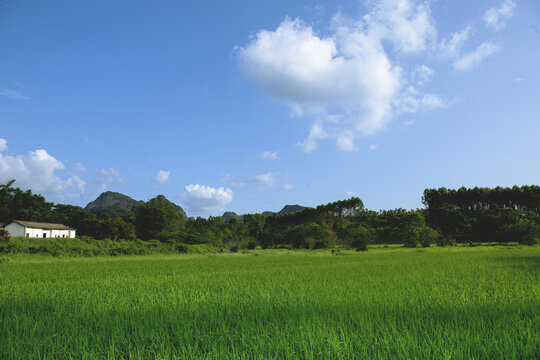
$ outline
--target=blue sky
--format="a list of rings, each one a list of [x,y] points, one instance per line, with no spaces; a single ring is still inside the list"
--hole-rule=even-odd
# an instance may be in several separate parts
[[[142,201],[162,193],[185,208],[189,216],[220,214],[224,211],[246,212],[279,211],[286,203],[312,206],[358,195],[369,209],[420,208],[424,188],[539,184],[540,172],[540,4],[537,0],[427,1],[400,0],[308,2],[200,1],[191,3],[174,1],[50,1],[4,0],[0,5],[0,183],[16,178],[18,186],[45,195],[47,200],[84,206],[105,190],[120,192]]]

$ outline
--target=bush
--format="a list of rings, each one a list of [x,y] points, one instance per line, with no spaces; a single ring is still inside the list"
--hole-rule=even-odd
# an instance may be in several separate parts
[[[329,246],[329,243],[327,239],[322,238],[318,238],[311,236],[310,236],[305,239],[305,243],[306,243],[309,249],[320,249],[325,248]]]
[[[257,243],[255,239],[251,238],[248,242],[247,245],[247,249],[253,250],[254,249],[257,247]]]
[[[367,251],[368,244],[372,243],[376,238],[376,232],[374,229],[365,227],[361,225],[358,225],[347,228],[347,236],[351,238],[351,246],[358,251]]]
[[[532,245],[540,243],[540,225],[530,221],[524,220],[520,220],[514,224],[504,225],[501,232],[501,238],[502,242],[518,242],[522,244],[528,245]]]
[[[187,246],[183,244],[176,244],[175,248],[177,249],[175,251],[178,253],[187,253],[188,251]]]
[[[450,236],[445,235],[437,239],[436,242],[437,246],[445,247],[446,246],[455,246],[457,243],[455,238]]]
[[[428,247],[436,241],[439,237],[439,233],[435,230],[431,228],[426,225],[420,225],[408,228],[405,235],[405,247]]]

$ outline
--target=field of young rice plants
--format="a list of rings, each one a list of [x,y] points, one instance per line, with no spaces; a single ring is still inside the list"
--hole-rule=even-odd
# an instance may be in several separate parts
[[[254,251],[247,254],[156,256],[63,259],[43,258],[6,258],[0,264],[0,359],[366,359],[540,359],[540,247],[493,247],[467,248],[379,249],[336,256],[327,251],[305,252]]]

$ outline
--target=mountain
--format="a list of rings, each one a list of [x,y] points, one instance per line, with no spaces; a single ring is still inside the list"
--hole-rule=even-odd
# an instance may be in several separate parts
[[[170,208],[181,215],[184,219],[187,219],[187,216],[183,208],[176,204],[175,204],[167,199],[164,195],[158,195],[158,196],[148,201],[148,203],[156,205],[156,204],[165,205],[165,206]]]
[[[225,223],[230,221],[230,220],[234,218],[235,219],[241,221],[243,220],[243,214],[242,216],[237,214],[234,212],[225,212],[222,216],[222,218]]]
[[[123,194],[108,191],[103,193],[95,200],[89,203],[85,208],[86,211],[96,215],[104,213],[112,217],[116,217],[128,214],[137,206],[143,203]]]
[[[300,211],[307,208],[299,205],[285,205],[282,210],[277,213],[276,212],[268,211],[263,212],[262,215],[268,216],[272,216],[278,214],[285,214],[294,213]],[[244,215],[239,215],[234,212],[224,212],[222,216],[222,218],[225,223],[230,221],[233,218],[243,222],[244,218]]]
[[[307,207],[305,207],[298,205],[285,205],[282,210],[279,211],[278,214],[284,214],[293,213],[301,211],[306,208]]]

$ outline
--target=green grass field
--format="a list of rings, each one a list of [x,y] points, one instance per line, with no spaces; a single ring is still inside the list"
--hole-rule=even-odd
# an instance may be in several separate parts
[[[540,247],[492,247],[469,248],[377,249],[364,253],[347,253],[343,256],[332,256],[329,251],[306,252],[256,251],[246,254],[158,256],[61,259],[36,257],[6,258],[0,264],[0,359],[191,359],[195,358],[316,359],[540,359]]]

